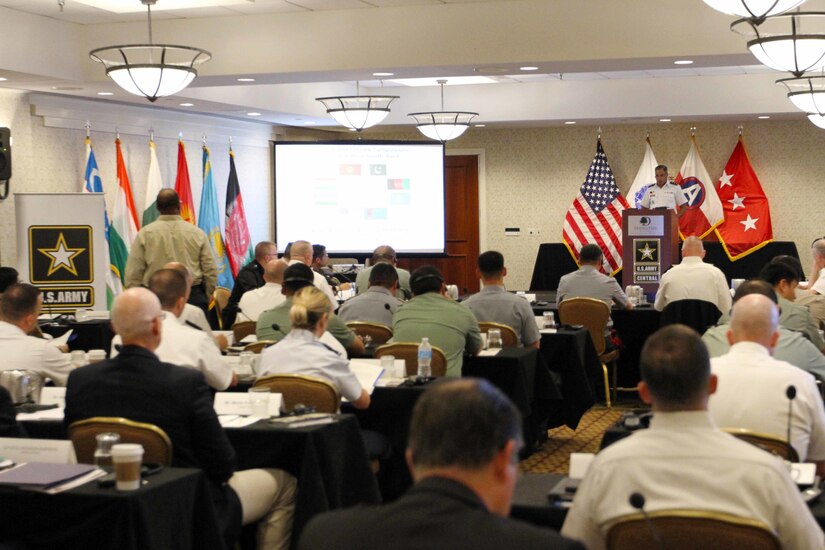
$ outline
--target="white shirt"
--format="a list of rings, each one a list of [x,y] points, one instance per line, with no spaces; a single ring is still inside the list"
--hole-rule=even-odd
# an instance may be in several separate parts
[[[726,278],[722,271],[710,264],[705,263],[697,256],[689,256],[682,259],[681,263],[674,266],[662,275],[654,306],[657,311],[662,311],[671,302],[688,299],[707,301],[716,305],[720,312],[725,313],[731,309],[732,299]]]
[[[759,344],[751,342],[740,342],[732,345],[728,354],[711,359],[711,370],[718,378],[717,392],[710,397],[709,412],[718,426],[725,428],[743,428],[771,435],[786,441],[789,404],[786,391],[790,384],[796,386],[796,396],[792,405],[791,442],[799,455],[800,461],[825,461],[825,412],[822,400],[812,375],[788,363],[772,358],[766,348]]]
[[[233,371],[223,357],[214,341],[204,332],[183,324],[181,319],[176,318],[172,313],[167,311],[162,323],[161,342],[155,353],[161,361],[200,371],[204,376],[208,385],[217,390],[222,391],[229,387],[233,377]],[[120,336],[116,335],[112,341],[111,357],[115,357],[118,352],[115,346],[122,343]]]
[[[311,331],[303,329],[293,329],[277,344],[262,350],[259,377],[275,374],[298,374],[314,376],[326,379],[334,384],[341,395],[350,401],[355,401],[361,396],[362,388],[354,374],[349,370],[349,361],[319,341]]]
[[[652,209],[664,207],[672,209],[688,203],[680,186],[667,182],[661,188],[655,184],[648,187],[639,204],[644,208],[652,208]]]
[[[775,531],[784,549],[823,549],[823,534],[781,460],[718,429],[705,411],[688,412],[656,413],[649,429],[641,430],[601,451],[589,468],[578,490],[561,531],[562,535],[581,540],[591,550],[604,549],[606,532],[617,518],[638,512],[628,502],[629,496],[636,491],[644,495],[646,512],[676,508],[717,511],[762,521]]]
[[[0,320],[0,370],[15,370],[20,369],[29,370],[42,376],[53,380],[56,385],[65,386],[69,374],[71,370],[70,355],[61,353],[55,346],[49,344],[47,340],[26,335],[18,326]]]
[[[329,297],[333,310],[338,309],[338,302],[336,296],[331,287],[323,275],[312,270],[313,276],[313,285],[320,290],[321,290]],[[293,265],[297,263],[304,263],[299,260],[291,260],[288,265]]]
[[[211,337],[213,336],[211,328],[204,312],[198,307],[188,303],[185,303],[180,319],[182,323],[188,322],[195,325]]]
[[[251,290],[244,293],[239,302],[238,311],[236,322],[247,321],[257,321],[260,314],[284,302],[286,298],[282,293],[282,288],[280,284],[276,283],[266,283],[263,287]]]

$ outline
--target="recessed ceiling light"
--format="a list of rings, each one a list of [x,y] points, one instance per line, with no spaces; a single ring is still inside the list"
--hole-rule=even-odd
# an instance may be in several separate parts
[[[72,86],[53,86],[52,88],[53,90],[62,91],[78,91],[83,89],[82,87]]]
[[[182,103],[178,104],[181,106],[188,107],[194,106],[194,104],[192,103],[186,102],[187,103]]]
[[[312,121],[304,121],[303,124],[306,125],[313,125],[317,123],[313,121]]]
[[[524,66],[520,67],[521,72],[522,71],[534,71],[538,70],[538,67],[534,66]]]
[[[689,65],[694,63],[694,61],[692,60],[678,60],[674,61],[675,66],[676,65]]]
[[[486,124],[475,124],[474,127],[479,128],[486,127]]]
[[[256,79],[247,77],[243,77],[241,78],[240,78],[235,79],[239,82],[255,82]]]
[[[102,96],[111,96],[115,94],[113,92],[109,92],[103,91],[105,92],[97,92],[97,95]]]
[[[248,112],[247,115],[249,116],[258,117],[256,116],[261,116],[261,113],[257,112]]]
[[[7,81],[8,79],[4,77],[0,77],[0,81]]]
[[[668,118],[663,118],[658,120],[661,122],[669,122],[672,120]]]
[[[576,121],[565,121],[564,124],[567,125],[572,125],[576,124]]]
[[[378,77],[383,77],[394,76],[395,73],[391,72],[375,72],[371,75]]]
[[[762,115],[757,117],[759,119],[770,119],[771,117],[767,115]]]

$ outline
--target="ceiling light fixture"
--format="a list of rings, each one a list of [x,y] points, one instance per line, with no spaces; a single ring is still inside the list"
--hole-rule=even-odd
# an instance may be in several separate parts
[[[364,129],[374,126],[384,120],[390,111],[389,106],[399,96],[379,95],[372,96],[366,95],[360,95],[360,82],[356,81],[356,96],[338,96],[315,98],[324,105],[328,114],[332,115],[338,123],[348,128],[359,132]]]
[[[768,115],[761,115],[756,118],[760,119],[768,119],[772,118]]]
[[[243,77],[235,79],[239,82],[255,82],[256,80],[255,78]]]
[[[671,119],[667,118],[663,118],[658,120],[661,122],[671,122]]]
[[[820,128],[825,129],[825,115],[822,115],[814,113],[809,113],[808,118],[813,124]]]
[[[375,72],[371,74],[376,77],[383,77],[394,76],[395,73],[391,72]]]
[[[565,121],[564,124],[567,125],[574,125],[578,122],[574,121]]]
[[[760,24],[748,19],[738,19],[731,24],[731,29],[745,37],[748,49],[763,64],[773,69],[792,73],[795,77],[800,77],[807,71],[825,68],[825,12],[793,12],[793,13],[769,17]]]
[[[113,92],[101,91],[103,92],[97,92],[97,95],[102,96],[110,96],[114,95]]]
[[[796,78],[788,78],[777,80],[776,83],[781,85],[786,88],[788,99],[800,110],[807,113],[815,113],[821,115],[825,115],[825,75],[811,76]]]
[[[447,82],[444,78],[436,81],[440,86],[441,90],[441,111],[412,113],[407,115],[416,120],[419,131],[427,137],[438,141],[445,142],[456,138],[462,135],[469,127],[471,120],[476,117],[479,113],[456,111],[444,111],[444,87]]]
[[[781,14],[795,8],[805,2],[805,0],[703,0],[707,5],[716,10],[730,15],[734,15],[757,21],[760,23],[767,17]]]
[[[261,116],[261,113],[259,112],[248,112],[247,115],[249,116],[256,117]]]
[[[185,107],[189,107],[194,106],[194,104],[189,102],[183,102],[185,103],[181,103],[178,105]]]
[[[153,44],[152,31],[151,7],[158,0],[139,0],[147,6],[149,39],[149,43],[113,46],[95,49],[90,52],[90,58],[105,65],[107,75],[113,79],[120,87],[132,94],[142,96],[153,102],[159,97],[174,95],[188,86],[197,75],[197,67],[212,58],[207,50],[186,46]]]
[[[534,66],[524,66],[519,68],[522,71],[537,71],[538,69],[538,67]]]
[[[0,82],[7,81],[8,79],[4,77],[0,77]]]
[[[694,61],[692,60],[678,60],[674,61],[675,66],[676,65],[690,65],[694,63]]]

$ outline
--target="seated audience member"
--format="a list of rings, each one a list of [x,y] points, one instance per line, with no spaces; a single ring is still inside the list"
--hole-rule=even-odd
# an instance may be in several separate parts
[[[210,337],[214,337],[213,333],[205,314],[202,309],[190,303],[186,303],[179,318],[182,323],[199,330],[206,332]],[[171,269],[177,271],[183,275],[190,289],[187,293],[187,300],[189,299],[193,279],[193,274],[190,268],[179,262],[169,262],[163,266],[163,269]]]
[[[779,338],[773,350],[773,357],[778,360],[787,362],[808,372],[825,381],[825,356],[806,338],[799,332],[789,330],[779,326]],[[702,337],[711,357],[717,357],[725,354],[731,349],[728,334],[731,325],[727,322],[709,328]],[[742,282],[737,289],[733,299],[734,306],[742,297],[754,294],[760,294],[777,303],[777,295],[771,286],[764,281],[755,279]]]
[[[77,421],[96,416],[117,417],[154,424],[166,432],[172,443],[173,467],[201,468],[209,481],[209,493],[215,505],[216,516],[230,548],[242,526],[262,520],[258,527],[258,549],[289,549],[296,490],[295,479],[282,470],[262,469],[235,471],[235,453],[215,414],[211,393],[201,373],[161,361],[154,352],[161,343],[163,313],[158,298],[145,288],[132,288],[117,297],[112,308],[111,319],[114,330],[122,338],[123,346],[119,356],[73,371],[67,389],[64,423],[68,426]]]
[[[811,251],[812,263],[808,282],[800,282],[799,287],[802,290],[806,290],[814,294],[825,295],[825,237],[815,239],[811,245]]]
[[[796,298],[794,303],[807,309],[818,329],[825,329],[825,295],[814,293],[809,294],[804,294]]]
[[[716,376],[711,374],[708,354],[697,333],[686,326],[675,324],[661,329],[647,339],[640,357],[641,382],[638,389],[642,400],[652,405],[653,415],[649,429],[641,430],[599,452],[590,466],[578,489],[561,531],[563,535],[580,540],[591,550],[605,549],[605,537],[611,526],[621,517],[639,513],[628,500],[636,492],[643,496],[647,514],[670,509],[705,510],[754,519],[765,523],[777,536],[783,548],[806,549],[823,548],[823,533],[801,496],[784,463],[776,457],[717,428],[707,411],[709,397],[717,388]]]
[[[319,377],[326,379],[335,385],[341,396],[347,399],[357,408],[368,408],[370,401],[370,396],[361,386],[358,380],[349,368],[349,362],[318,339],[325,333],[332,313],[330,304],[324,293],[311,285],[307,285],[294,295],[289,313],[291,330],[281,341],[262,352],[259,373],[260,377],[275,374],[301,374]]]
[[[264,277],[265,265],[270,261],[277,259],[277,245],[269,241],[260,241],[255,247],[253,260],[239,270],[228,302],[222,313],[222,326],[228,331],[236,321],[237,308],[243,295],[247,292],[261,287],[265,284]]]
[[[186,301],[188,285],[181,273],[172,269],[162,269],[155,272],[149,279],[149,288],[158,298],[165,313],[161,328],[163,338],[154,352],[162,361],[200,371],[209,385],[217,391],[221,391],[238,382],[231,368],[222,356],[215,342],[204,332],[181,323],[179,317]],[[116,335],[112,341],[111,357],[116,356],[122,340]]]
[[[504,285],[504,278],[507,274],[503,256],[499,251],[488,251],[481,254],[478,259],[476,273],[477,277],[482,278],[483,286],[480,292],[468,298],[461,303],[471,310],[479,322],[494,322],[503,324],[513,328],[518,337],[520,345],[538,347],[540,343],[540,334],[534,318],[533,312],[528,301],[521,297],[507,292]]]
[[[722,271],[710,264],[702,262],[706,252],[701,239],[691,235],[685,239],[682,245],[682,262],[675,265],[662,275],[654,306],[656,310],[663,311],[668,304],[681,300],[700,300],[714,304],[721,313],[727,313],[731,306],[731,297],[729,287],[725,276]]]
[[[26,433],[20,424],[16,420],[16,412],[9,393],[4,387],[0,387],[0,437],[26,437]]]
[[[329,256],[325,245],[317,244],[312,244],[312,262],[310,266],[313,271],[322,275],[330,286],[335,290],[340,286],[340,282],[335,276],[335,274],[329,263]]]
[[[371,272],[374,267],[381,263],[387,263],[396,268],[399,281],[398,286],[398,297],[403,300],[407,300],[413,295],[410,286],[410,272],[404,269],[397,267],[397,258],[395,250],[391,246],[383,245],[375,249],[371,258],[371,266],[359,272],[356,278],[356,289],[359,294],[367,291]]]
[[[423,337],[428,337],[431,345],[440,348],[445,354],[447,361],[446,376],[461,377],[464,352],[475,355],[481,348],[481,337],[477,321],[469,309],[445,296],[446,290],[441,272],[433,266],[421,266],[412,273],[410,281],[413,298],[397,310],[393,319],[393,342],[420,342]]]
[[[288,263],[291,259],[291,249],[293,244],[292,242],[288,242],[286,246],[282,255],[282,259]]]
[[[290,254],[290,259],[288,263],[290,266],[301,263],[308,267],[312,266],[313,252],[312,244],[307,241],[300,240],[292,243]],[[334,309],[338,309],[338,302],[335,293],[324,276],[310,269],[310,272],[313,276],[313,284],[327,295]]]
[[[559,283],[556,302],[557,306],[567,298],[588,297],[604,301],[609,307],[613,303],[625,309],[633,309],[632,304],[615,279],[599,272],[603,259],[603,253],[599,246],[594,244],[587,244],[580,249],[579,260],[580,268],[576,271],[562,276]]]
[[[815,462],[821,476],[825,471],[825,409],[813,376],[790,364],[770,357],[779,335],[777,330],[779,312],[776,304],[766,297],[756,293],[739,299],[733,308],[730,328],[728,335],[731,347],[728,353],[711,360],[711,370],[718,380],[717,392],[710,398],[709,411],[716,424],[724,428],[743,428],[786,440],[790,410],[791,418],[790,439],[802,462]],[[790,409],[786,391],[791,386],[795,387],[796,396]]]
[[[314,278],[311,269],[302,263],[298,262],[285,269],[282,291],[286,299],[273,309],[263,312],[259,317],[256,328],[256,333],[258,340],[280,341],[291,329],[290,311],[293,303],[293,296],[304,287],[313,285]],[[365,350],[363,342],[338,316],[332,314],[329,318],[327,332],[332,335],[351,355],[363,355]],[[322,339],[327,338],[326,333]]]
[[[8,287],[12,285],[20,282],[19,274],[16,269],[9,267],[0,267],[0,300],[2,300],[2,295]]]
[[[49,344],[46,340],[29,335],[37,326],[42,306],[42,296],[39,289],[29,284],[15,283],[6,288],[0,304],[0,371],[22,369],[34,372],[45,378],[50,378],[57,386],[65,386],[71,367],[69,356],[60,352],[57,347]]]
[[[803,333],[820,351],[825,347],[825,342],[819,333],[817,326],[808,310],[804,307],[795,303],[795,291],[803,274],[802,267],[798,260],[789,256],[786,256],[777,261],[772,261],[765,265],[759,274],[759,279],[764,280],[773,287],[776,293],[780,310],[779,324],[785,328]]]
[[[580,545],[562,538],[554,531],[508,518],[518,470],[518,452],[522,445],[521,420],[518,410],[502,392],[485,380],[467,379],[435,384],[428,388],[415,405],[410,428],[407,461],[415,483],[400,499],[382,506],[362,506],[322,514],[314,517],[303,531],[299,544],[299,550],[370,550],[387,547],[395,550],[472,548],[479,550],[499,550],[503,548],[528,550],[579,549]]]
[[[380,263],[371,268],[369,279],[369,289],[346,301],[340,307],[338,314],[345,322],[355,321],[375,323],[391,327],[394,313],[404,303],[397,298],[398,284],[398,275],[396,269],[389,263]]]
[[[257,321],[261,313],[277,306],[286,299],[282,292],[282,285],[284,273],[289,264],[282,260],[272,260],[265,265],[264,274],[265,283],[262,287],[245,292],[239,303],[237,321]]]

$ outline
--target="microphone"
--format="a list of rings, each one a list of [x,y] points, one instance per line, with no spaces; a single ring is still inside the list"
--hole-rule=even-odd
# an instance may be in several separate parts
[[[384,303],[384,307],[387,311],[391,311],[391,308],[389,304],[388,303]]]
[[[792,412],[792,408],[793,400],[795,399],[797,391],[794,385],[789,385],[786,390],[786,396],[789,401],[789,406],[787,424],[787,442],[790,447],[792,447],[791,442],[791,434]]]
[[[648,514],[645,508],[646,499],[645,499],[644,495],[639,492],[634,492],[630,494],[628,501],[632,507],[640,511],[643,516],[652,537],[657,546],[662,550],[665,548],[660,536],[657,530],[652,523]]]
[[[278,324],[277,323],[273,323],[271,326],[271,328],[277,332],[281,333],[283,336],[287,336],[288,335],[284,332],[282,330]]]

